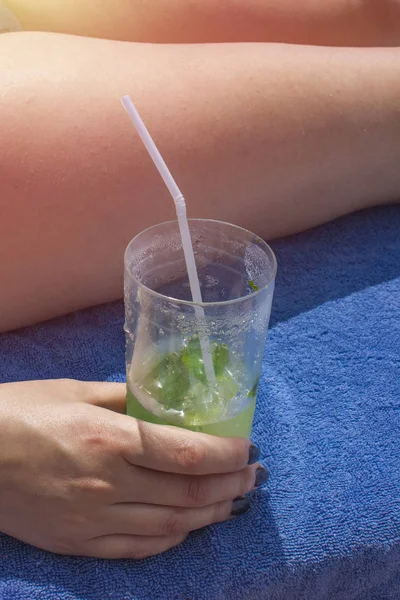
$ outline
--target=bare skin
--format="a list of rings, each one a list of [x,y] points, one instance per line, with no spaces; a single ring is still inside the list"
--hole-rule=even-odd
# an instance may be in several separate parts
[[[400,38],[400,0],[176,0],[154,0],[147,2],[140,0],[108,0],[101,2],[101,11],[97,0],[9,0],[8,4],[18,17],[24,29],[56,32],[127,41],[167,43],[241,42],[278,42],[332,46],[381,46],[398,45]]]
[[[250,443],[246,440],[222,438],[189,432],[182,429],[146,424],[119,413],[125,410],[125,388],[124,384],[89,383],[67,380],[16,383],[0,385],[0,416],[2,427],[0,463],[1,484],[0,507],[0,531],[52,552],[110,558],[141,558],[164,551],[182,542],[190,531],[232,518],[232,512],[244,505],[233,501],[255,488],[258,465],[248,466]]]
[[[399,152],[400,144],[400,57],[398,49],[334,49],[264,43],[171,45],[126,43],[42,33],[19,33],[0,36],[2,142],[0,150],[0,330],[10,329],[122,296],[122,253],[130,238],[146,226],[173,217],[172,203],[120,106],[118,98],[129,92],[143,115],[188,200],[191,215],[219,218],[241,224],[269,238],[307,228],[354,210],[400,198]],[[181,542],[190,530],[229,518],[237,496],[253,489],[258,465],[248,466],[249,441],[225,440],[141,423],[118,413],[125,410],[123,386],[65,381],[0,384],[0,420],[3,426],[0,447],[0,531],[54,552],[116,558],[140,558],[163,551]],[[101,14],[95,1],[8,0],[24,28],[135,42],[287,42],[301,44],[372,46],[397,46],[399,5],[396,0],[263,1],[157,0],[151,3],[110,2]]]
[[[118,100],[124,93],[131,94],[187,198],[190,215],[217,218],[237,223],[270,238],[308,228],[353,210],[396,199],[400,196],[399,146],[400,49],[333,49],[301,46],[262,44],[145,45],[39,33],[6,34],[0,38],[0,51],[5,74],[0,79],[3,142],[0,149],[1,214],[0,235],[1,276],[0,299],[0,329],[10,329],[122,296],[122,254],[129,240],[144,227],[174,217],[172,202]]]

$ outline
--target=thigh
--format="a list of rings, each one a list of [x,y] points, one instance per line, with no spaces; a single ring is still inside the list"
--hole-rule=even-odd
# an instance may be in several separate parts
[[[54,34],[11,33],[0,36],[2,71],[0,82],[2,140],[0,147],[0,328],[15,327],[122,296],[123,249],[135,234],[154,223],[174,219],[174,207],[170,197],[119,102],[119,97],[130,93],[185,196],[190,216],[220,219],[239,224],[268,238],[307,228],[368,204],[400,196],[398,99],[400,75],[399,49],[334,49],[289,45],[257,44],[198,44],[186,45],[133,44]]]
[[[169,43],[242,42],[281,42],[301,44],[343,46],[382,46],[400,43],[400,0],[148,0],[105,0],[100,3],[96,0],[40,0],[8,0],[8,4],[20,21],[24,29],[74,34],[86,36],[127,41]]]

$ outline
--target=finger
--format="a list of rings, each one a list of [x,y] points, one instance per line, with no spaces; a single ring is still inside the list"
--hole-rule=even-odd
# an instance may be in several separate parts
[[[228,473],[242,470],[246,465],[255,463],[261,452],[246,439],[217,437],[201,433],[197,433],[176,427],[156,425],[127,417],[121,417],[121,427],[125,428],[126,435],[122,446],[123,456],[129,463],[150,469],[172,473],[203,475],[207,474]]]
[[[193,475],[183,475],[159,472],[133,467],[131,474],[123,474],[119,476],[120,487],[116,490],[115,503],[135,502],[140,503],[187,508],[207,506],[226,501],[245,495],[255,488],[258,465],[254,465],[235,473],[216,475],[199,476]]]
[[[131,559],[140,560],[158,554],[162,553],[182,543],[186,537],[186,535],[151,537],[124,535],[108,535],[92,539],[88,542],[85,554],[90,556],[107,559]]]
[[[220,522],[225,521],[248,511],[249,501],[245,498],[239,498],[234,501],[227,501],[200,508],[176,508],[164,506],[154,506],[143,504],[122,504],[111,506],[107,516],[107,528],[110,528],[110,533],[117,534],[143,535],[150,536],[167,536],[183,534]]]
[[[81,382],[83,391],[82,395],[83,401],[90,404],[124,414],[126,413],[126,386],[124,383],[104,382]]]

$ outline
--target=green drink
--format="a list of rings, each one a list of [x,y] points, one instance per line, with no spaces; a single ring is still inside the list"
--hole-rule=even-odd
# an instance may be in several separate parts
[[[212,387],[207,382],[198,338],[193,338],[182,345],[180,351],[161,355],[137,371],[133,370],[127,391],[127,411],[128,415],[157,424],[172,425],[214,435],[236,437],[249,437],[253,420],[258,380],[250,382],[243,372],[243,365],[234,362],[226,346],[219,344],[212,345],[212,356],[216,380]]]
[[[226,223],[198,219],[188,220],[201,292],[202,303],[193,303],[179,228],[177,222],[163,223],[144,231],[131,241],[125,253],[125,308],[127,403],[127,415],[156,424],[170,425],[219,436],[250,437],[273,294],[276,269],[275,257],[266,243],[250,232]]]
[[[250,436],[255,407],[255,397],[243,412],[228,420],[214,423],[209,423],[202,425],[193,426],[185,425],[179,425],[186,429],[218,436],[233,437],[242,437],[247,438]],[[133,394],[128,386],[127,391],[127,414],[138,419],[156,424],[180,426],[174,423],[157,417],[152,413],[146,410]]]

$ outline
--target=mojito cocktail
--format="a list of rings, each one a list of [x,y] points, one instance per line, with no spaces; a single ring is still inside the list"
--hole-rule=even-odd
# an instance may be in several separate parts
[[[177,223],[171,222],[155,226],[138,235],[128,246],[125,258],[125,281],[127,384],[127,413],[136,418],[158,424],[172,425],[215,435],[249,437],[251,430],[272,299],[276,265],[275,257],[267,244],[246,230],[222,222],[202,220],[189,221],[202,295],[203,316],[200,320],[192,301]],[[212,360],[214,375],[211,381],[207,376],[201,348],[201,336],[207,340]]]

